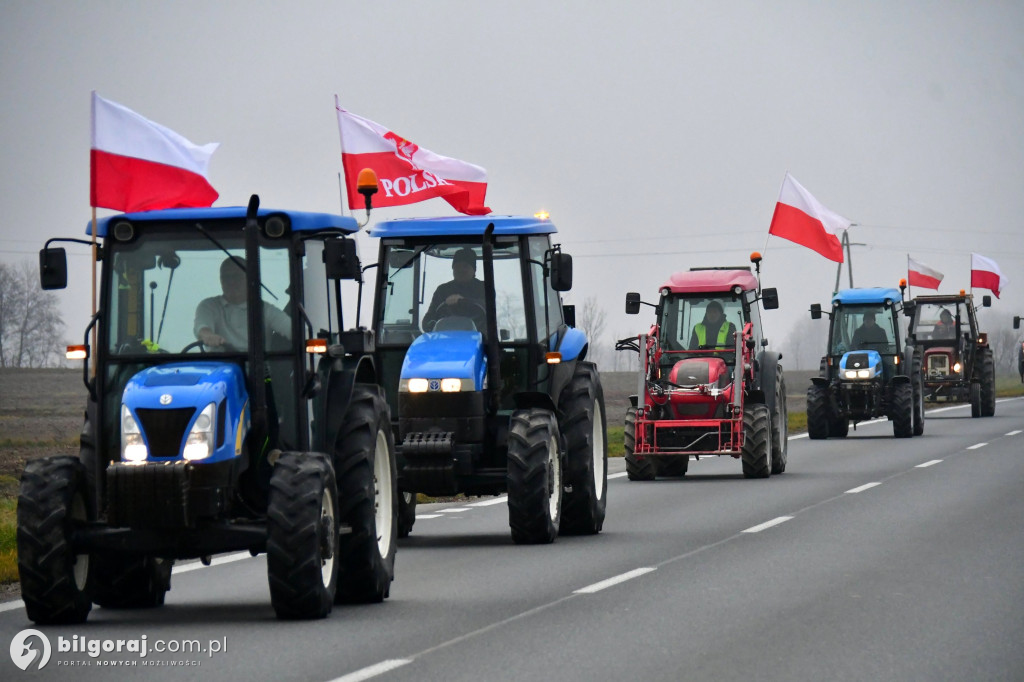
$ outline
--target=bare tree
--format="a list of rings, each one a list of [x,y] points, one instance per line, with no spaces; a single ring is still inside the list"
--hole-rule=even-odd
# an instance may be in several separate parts
[[[41,367],[59,363],[64,324],[58,309],[56,296],[39,288],[37,267],[28,261],[15,266],[0,263],[0,367]]]
[[[602,339],[606,323],[606,311],[600,307],[597,296],[588,296],[577,311],[577,326],[588,333],[589,349],[588,358],[600,364],[607,355]]]
[[[786,360],[785,365],[788,369],[818,369],[821,357],[825,354],[828,335],[828,319],[814,320],[808,317],[798,321],[785,338],[780,350]]]

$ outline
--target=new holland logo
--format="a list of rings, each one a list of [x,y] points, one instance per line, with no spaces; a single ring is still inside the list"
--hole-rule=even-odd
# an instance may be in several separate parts
[[[436,379],[431,379],[429,383],[429,391],[439,391],[441,387],[440,381]]]
[[[172,401],[172,394],[162,394],[159,399],[160,405],[169,405]]]

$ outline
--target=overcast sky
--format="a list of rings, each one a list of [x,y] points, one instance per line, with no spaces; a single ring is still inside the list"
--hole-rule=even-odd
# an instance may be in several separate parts
[[[596,294],[609,311],[606,342],[645,330],[651,316],[628,317],[622,311],[626,291],[639,291],[649,301],[670,273],[695,266],[746,264],[750,251],[764,251],[763,283],[780,289],[781,309],[769,314],[765,327],[776,348],[812,302],[827,303],[836,281],[835,264],[806,249],[774,237],[766,243],[768,227],[786,170],[832,210],[852,220],[854,284],[893,287],[906,273],[907,253],[944,273],[943,293],[969,287],[970,251],[995,259],[1011,281],[994,311],[1024,315],[1024,5],[1018,2],[622,2],[582,1],[280,2],[65,2],[0,0],[2,115],[0,169],[0,261],[32,260],[48,236],[82,236],[89,217],[90,91],[118,102],[198,143],[221,142],[210,166],[210,180],[221,196],[216,205],[243,205],[254,191],[265,206],[338,212],[340,151],[333,96],[348,110],[376,121],[427,149],[484,166],[490,176],[487,203],[498,215],[549,211],[564,248],[575,257],[574,303]],[[87,260],[84,250],[70,257],[73,276],[84,283],[59,293],[69,338],[79,339],[89,316]],[[454,213],[441,199],[374,213],[374,219]],[[374,241],[361,237],[363,261],[375,258]]]

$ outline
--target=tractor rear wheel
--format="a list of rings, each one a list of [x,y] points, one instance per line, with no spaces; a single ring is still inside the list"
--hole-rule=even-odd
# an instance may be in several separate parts
[[[553,542],[559,530],[562,506],[563,481],[557,422],[553,413],[540,407],[514,411],[511,418],[508,439],[507,480],[509,523],[515,544],[543,544]]]
[[[807,389],[806,408],[808,435],[811,440],[826,439],[830,434],[829,424],[831,420],[828,389],[821,386],[813,385]]]
[[[995,367],[993,355],[991,349],[985,348],[980,351],[978,359],[981,371],[980,398],[981,417],[994,417],[996,401],[995,378]]]
[[[971,382],[969,392],[972,418],[977,418],[982,416],[981,393],[981,387],[979,382]]]
[[[914,415],[913,436],[923,436],[925,415],[924,414],[924,397],[923,376],[920,358],[915,357],[911,365],[911,380],[913,387]]]
[[[332,609],[338,581],[338,545],[337,506],[338,496],[333,469],[326,457],[317,453],[285,452],[276,462],[270,482],[268,513],[267,565],[272,607],[280,619],[312,619],[325,617]]]
[[[772,440],[770,414],[767,406],[760,404],[751,404],[746,406],[743,417],[744,435],[744,443],[741,454],[743,473],[745,478],[768,478],[771,474]]]
[[[787,393],[782,367],[779,367],[777,371],[774,406],[771,416],[772,444],[771,471],[773,475],[785,472],[788,459],[788,408],[786,403]]]
[[[656,474],[652,458],[646,457],[638,457],[634,454],[635,446],[636,411],[631,407],[627,409],[624,424],[624,446],[627,477],[629,481],[646,481],[655,480]]]
[[[399,494],[397,488],[396,458],[389,410],[380,388],[369,384],[356,384],[339,435],[334,457],[334,466],[337,473],[339,497],[339,521],[351,527],[351,533],[342,535],[339,541],[339,579],[335,603],[378,603],[388,597],[394,574],[394,564],[397,545]]]
[[[913,386],[909,382],[892,385],[891,418],[895,438],[907,438],[912,437],[913,433],[914,401]]]
[[[405,538],[409,536],[413,527],[415,520],[417,501],[417,494],[413,492],[400,492],[398,499],[398,517],[397,538]]]
[[[173,564],[173,560],[149,556],[106,552],[94,554],[93,558],[95,565],[94,577],[95,587],[94,602],[104,608],[115,609],[153,608],[164,605],[166,592],[170,589],[171,572]]]
[[[89,554],[74,554],[72,539],[77,527],[90,520],[85,468],[77,458],[64,456],[28,460],[22,476],[17,506],[17,560],[22,596],[29,619],[39,624],[69,624],[85,622],[92,605],[93,570]]]
[[[597,534],[602,528],[606,510],[607,490],[607,427],[605,415],[603,390],[596,367],[592,363],[580,362],[576,367],[573,378],[562,393],[559,409],[564,416],[559,427],[567,442],[567,465],[560,534]]]

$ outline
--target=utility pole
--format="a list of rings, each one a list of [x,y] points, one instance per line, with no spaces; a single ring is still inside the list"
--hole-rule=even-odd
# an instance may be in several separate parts
[[[845,252],[845,259],[847,266],[849,287],[853,288],[851,248],[852,245],[863,246],[867,246],[867,243],[851,243],[848,236],[848,230],[844,230],[841,239],[841,247]],[[838,292],[840,284],[841,272],[843,263],[841,261],[837,267],[836,283],[834,288],[833,295]],[[851,223],[852,228],[857,223]]]

